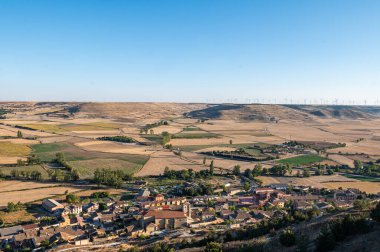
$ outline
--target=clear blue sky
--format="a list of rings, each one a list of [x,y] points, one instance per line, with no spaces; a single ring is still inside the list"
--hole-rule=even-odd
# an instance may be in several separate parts
[[[350,100],[374,102],[380,98],[380,0],[259,0],[175,0],[171,1],[149,0],[61,0],[31,1],[0,0],[0,100],[137,101],[168,101],[221,102],[230,101],[247,102],[257,98],[263,101],[291,102],[316,101],[337,98],[339,102]]]

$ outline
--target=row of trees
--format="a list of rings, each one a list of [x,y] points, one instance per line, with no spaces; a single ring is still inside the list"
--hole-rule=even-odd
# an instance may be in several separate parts
[[[129,137],[125,136],[105,136],[103,137],[98,137],[97,140],[106,141],[111,141],[125,143],[134,143],[135,141],[135,140]]]
[[[180,196],[199,196],[208,195],[212,195],[214,192],[213,186],[207,183],[197,183],[197,185],[185,187],[177,194]]]
[[[177,170],[179,171],[174,170],[170,170],[169,167],[165,167],[164,173],[163,176],[170,179],[179,179],[189,181],[193,181],[196,179],[204,179],[211,178],[212,175],[210,170],[202,170],[198,172],[199,171],[194,171],[193,169],[183,170]]]
[[[126,176],[122,170],[118,170],[100,169],[96,169],[94,173],[94,182],[98,184],[99,187],[101,184],[117,188],[119,188],[122,186],[124,178],[125,179],[129,179],[129,176]]]
[[[38,181],[42,180],[42,174],[40,171],[32,170],[34,171],[22,170],[15,169],[11,170],[11,174],[10,172],[12,178],[20,178],[32,180]]]
[[[143,127],[140,131],[141,134],[146,133],[144,134],[148,134],[148,130],[152,134],[155,132],[151,131],[150,130],[153,128],[163,125],[169,125],[169,122],[165,120],[161,120],[161,121],[156,122],[152,124],[148,124]]]
[[[375,163],[373,162],[369,162],[364,164],[363,162],[359,160],[355,160],[354,163],[354,168],[355,166],[354,173],[362,175],[373,176],[378,177],[376,176],[380,176],[380,160]]]
[[[53,181],[74,181],[79,180],[80,177],[79,174],[78,170],[74,169],[70,171],[62,171],[61,169],[55,168],[57,169],[50,169],[48,170],[48,174],[49,178]]]

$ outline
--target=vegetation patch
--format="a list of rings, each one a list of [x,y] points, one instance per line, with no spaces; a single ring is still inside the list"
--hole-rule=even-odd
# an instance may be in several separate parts
[[[21,144],[16,144],[9,142],[5,142],[7,141],[3,142],[0,142],[0,156],[4,156],[17,157],[27,156],[30,152],[30,148],[28,146]]]
[[[189,126],[184,128],[183,127],[183,131],[201,131],[201,129],[197,127],[193,126]]]
[[[211,138],[218,138],[220,135],[213,133],[206,132],[204,133],[181,133],[175,134],[171,137],[174,139],[176,138],[179,139],[194,139]]]
[[[129,137],[125,136],[106,136],[104,137],[100,137],[96,139],[98,140],[107,141],[111,141],[125,143],[135,143],[135,140]]]
[[[66,131],[59,126],[60,125],[52,124],[23,124],[21,125],[16,125],[15,127],[17,128],[33,130],[43,131],[48,132],[53,132],[51,133],[58,132]]]
[[[5,166],[7,167],[1,167],[0,170],[0,174],[2,174],[6,176],[13,176],[17,174],[18,175],[17,177],[23,178],[27,178],[29,175],[30,177],[33,172],[38,172],[41,174],[41,178],[44,179],[48,179],[49,177],[47,171],[39,165],[32,165],[28,166],[24,166],[12,167]]]
[[[380,178],[372,177],[361,176],[357,176],[349,174],[345,174],[347,173],[344,174],[340,174],[348,178],[354,179],[362,181],[371,182],[380,182]]]
[[[309,154],[311,155],[303,155],[295,157],[279,160],[278,162],[283,164],[287,164],[295,166],[306,165],[321,162],[327,159],[321,157],[321,156]]]

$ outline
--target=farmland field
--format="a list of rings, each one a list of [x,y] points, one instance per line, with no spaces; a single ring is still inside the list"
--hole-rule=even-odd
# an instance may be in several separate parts
[[[284,164],[288,164],[296,166],[305,165],[321,162],[325,160],[325,158],[315,155],[300,155],[302,156],[298,156],[280,160],[277,162]]]
[[[18,157],[27,156],[30,152],[30,148],[27,146],[23,144],[16,144],[6,141],[2,141],[4,142],[0,142],[0,156],[5,156]]]
[[[264,176],[260,176],[259,179],[262,180],[264,185],[275,183],[288,183],[293,185],[297,185],[312,186],[316,188],[320,188],[337,189],[341,187],[344,188],[356,188],[360,190],[364,191],[368,193],[380,193],[380,183],[376,183],[365,181],[361,181],[356,179],[350,178],[335,174],[337,175],[325,176],[314,176],[306,178],[288,177],[278,177]]]
[[[112,170],[121,170],[125,173],[128,174],[132,174],[136,172],[140,169],[142,168],[142,164],[138,164],[126,161],[127,160],[113,159],[93,159],[89,160],[83,160],[73,161],[69,162],[73,167],[74,168],[78,170],[81,178],[92,178],[94,173],[96,169],[103,169],[101,168]]]
[[[288,163],[296,166],[307,165],[320,162],[332,165],[346,164],[353,165],[353,160],[358,159],[364,162],[375,161],[380,158],[379,142],[377,138],[380,134],[380,118],[367,115],[366,119],[351,118],[349,112],[344,121],[332,114],[324,118],[309,113],[303,108],[299,110],[280,105],[262,105],[258,104],[236,105],[181,104],[173,103],[82,103],[72,115],[60,110],[61,106],[71,108],[72,104],[52,104],[50,108],[45,104],[41,107],[36,103],[24,104],[14,104],[15,108],[0,126],[0,136],[16,137],[19,129],[25,137],[35,137],[37,140],[21,139],[0,139],[0,163],[3,174],[8,175],[13,169],[24,170],[39,170],[46,179],[46,170],[40,166],[10,167],[20,159],[26,160],[29,154],[34,154],[42,160],[44,167],[53,167],[52,161],[58,152],[62,153],[69,164],[79,171],[81,178],[90,179],[97,168],[120,170],[140,176],[159,175],[167,166],[174,170],[191,169],[198,170],[207,169],[212,159],[217,169],[232,170],[235,165],[240,165],[242,171],[253,168],[258,162],[239,161],[202,154],[199,152],[226,151],[234,151],[242,148],[252,156],[280,156],[279,161],[273,160],[261,161],[262,167],[269,168],[278,163]],[[327,150],[329,159],[315,155],[301,155],[297,152],[293,153],[271,152],[270,145],[276,148],[290,139],[316,145],[322,148],[340,145],[344,147]],[[350,178],[334,175],[333,177],[305,178],[285,177],[287,178],[265,177],[266,180],[296,182],[331,187],[338,183],[347,185],[354,183],[359,186],[366,186],[368,182],[376,187],[376,182],[358,181],[365,178]],[[182,150],[181,158],[163,147],[161,133],[165,131],[169,132],[172,138],[169,144]],[[106,141],[98,141],[97,138],[113,136],[130,137],[136,140],[137,144],[128,144]],[[152,134],[139,134],[146,125],[159,122],[166,119],[169,125],[162,125],[152,128]],[[16,128],[15,124],[35,129],[33,130]],[[206,165],[202,162],[206,156]],[[327,110],[335,108],[329,106]]]
[[[21,211],[12,212],[8,212],[0,211],[0,218],[4,223],[6,225],[18,223],[22,223],[34,221],[35,219],[36,218],[25,210],[19,210]]]
[[[62,184],[62,185],[54,183],[32,182],[9,181],[0,181],[0,206],[5,206],[9,201],[15,202],[19,201],[23,203],[30,202],[50,197],[54,197],[58,195],[63,195],[66,191],[70,192],[74,192],[86,189],[86,186],[74,186],[67,184]]]

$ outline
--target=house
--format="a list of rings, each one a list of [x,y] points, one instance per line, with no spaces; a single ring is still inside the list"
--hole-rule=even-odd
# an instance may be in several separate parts
[[[321,203],[317,203],[314,205],[317,209],[321,210],[324,210],[332,208],[332,205],[326,202],[319,202]]]
[[[95,212],[99,209],[99,204],[96,202],[92,202],[88,203],[88,204],[84,206],[84,210],[88,213]]]
[[[351,190],[348,190],[344,191],[339,191],[334,193],[334,199],[337,201],[352,201],[356,200],[358,195],[353,191]]]
[[[42,203],[42,207],[49,212],[52,213],[56,212],[58,210],[64,209],[64,206],[56,201],[57,200],[51,199],[44,199]]]
[[[237,221],[238,222],[246,222],[250,220],[251,219],[252,219],[251,215],[247,212],[243,211],[237,211],[235,215],[233,216],[233,220]]]
[[[163,201],[164,200],[164,196],[162,194],[158,194],[154,197],[154,201]]]
[[[16,225],[18,226],[14,226],[5,228],[1,228],[0,231],[0,237],[3,237],[13,235],[20,233],[24,232],[23,231],[23,227],[20,225]]]
[[[138,197],[149,197],[150,195],[150,191],[147,189],[143,189],[145,190],[140,191],[138,195]]]
[[[214,220],[215,218],[215,212],[211,211],[204,211],[206,212],[202,212],[201,219],[201,220],[205,222]]]
[[[306,201],[296,201],[298,202],[294,202],[293,207],[294,209],[299,210],[308,210],[313,208],[313,205],[310,203]]]
[[[147,225],[145,229],[145,232],[148,234],[150,234],[156,231],[157,231],[157,227],[156,224],[152,223],[151,223]]]
[[[71,205],[65,208],[65,212],[70,213],[68,214],[73,214],[77,215],[81,213],[82,213],[83,210],[81,205]]]
[[[185,215],[183,211],[160,210],[159,210],[149,210],[143,215],[142,222],[143,227],[146,227],[148,224],[153,223],[157,226],[157,230],[168,229],[174,229],[182,227],[187,225],[188,224],[187,220],[187,216]]]
[[[286,184],[274,183],[276,184],[270,184],[269,187],[276,190],[286,191],[286,190],[290,187]]]
[[[230,210],[223,210],[221,211],[220,212],[220,216],[224,219],[230,219],[230,216],[234,215],[234,212]]]
[[[242,205],[257,205],[257,201],[255,197],[249,196],[251,197],[240,197],[239,200],[239,204]]]
[[[70,226],[66,227],[59,228],[55,231],[57,232],[56,237],[57,240],[60,239],[70,242],[71,242],[81,237],[82,238],[87,238],[84,231],[81,228],[77,227],[73,227]]]

